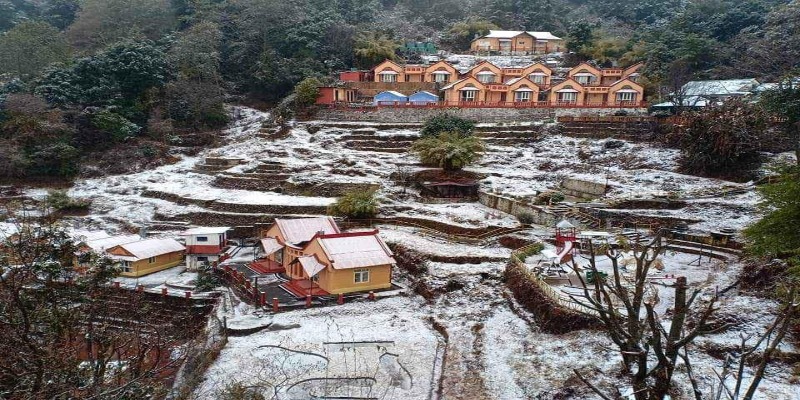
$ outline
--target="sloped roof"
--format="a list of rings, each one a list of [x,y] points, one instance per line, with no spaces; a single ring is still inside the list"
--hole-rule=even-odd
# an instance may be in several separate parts
[[[425,91],[419,91],[408,96],[409,98],[418,97],[423,96],[421,97],[433,98],[438,99],[438,95]]]
[[[171,253],[185,250],[184,246],[175,240],[170,238],[153,238],[127,243],[112,247],[114,248],[119,247],[133,255],[133,257],[125,256],[111,255],[112,258],[128,261],[136,261]]]
[[[306,256],[302,256],[297,258],[297,260],[301,265],[303,269],[309,277],[313,277],[326,268],[326,266],[318,261],[316,257],[312,255],[308,255]]]
[[[408,97],[402,93],[395,91],[390,90],[388,91],[383,91],[375,95],[377,96],[383,94],[389,94],[398,97]]]
[[[108,237],[85,241],[85,244],[92,250],[96,252],[103,252],[107,249],[120,245],[134,242],[143,240],[140,236],[135,234],[130,234],[128,235],[124,235],[108,236]]]
[[[317,239],[335,269],[349,269],[392,264],[396,263],[392,253],[380,237],[378,236],[377,231],[321,236],[320,235]]]
[[[279,243],[276,238],[262,238],[260,242],[266,255],[270,255],[283,248],[284,246]]]
[[[191,235],[210,234],[222,234],[232,229],[229,227],[197,227],[188,229],[181,234],[185,236]]]
[[[527,33],[539,40],[561,40],[561,38],[554,35],[550,32],[544,31],[527,31]]]
[[[684,96],[716,96],[739,95],[745,95],[750,93],[761,84],[755,78],[747,78],[745,79],[717,80],[695,81],[687,82],[682,88]]]
[[[463,78],[461,79],[456,81],[441,88],[440,90],[447,90],[453,87],[457,84],[469,79],[470,78]]]
[[[276,219],[275,222],[283,235],[286,242],[291,245],[296,245],[311,240],[318,232],[322,232],[326,234],[330,234],[339,233],[340,231],[332,217],[317,217],[315,218]]]
[[[103,230],[94,231],[88,230],[76,230],[70,230],[70,235],[74,240],[79,241],[89,241],[112,237],[111,235]]]

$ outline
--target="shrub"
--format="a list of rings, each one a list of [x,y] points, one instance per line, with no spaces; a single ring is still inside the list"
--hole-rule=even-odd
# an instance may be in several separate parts
[[[213,273],[213,270],[209,267],[201,267],[198,271],[198,275],[195,281],[195,287],[198,292],[206,292],[210,291],[223,284],[219,277]]]
[[[338,198],[336,202],[332,204],[328,207],[328,213],[334,215],[357,219],[363,219],[372,218],[378,213],[378,201],[374,191],[351,191]]]
[[[119,142],[136,135],[141,128],[137,125],[129,121],[124,117],[109,110],[103,110],[93,115],[91,122],[94,127],[108,134],[112,142]]]
[[[310,106],[314,104],[319,96],[319,86],[323,85],[316,77],[311,77],[303,80],[296,85],[294,89],[295,99],[295,103],[298,107],[302,108]]]
[[[91,204],[91,201],[86,199],[79,199],[71,198],[64,190],[53,190],[48,192],[48,194],[45,200],[46,204],[58,211],[75,211],[88,209]]]
[[[555,204],[561,202],[565,200],[565,196],[563,193],[555,191],[547,191],[537,195],[533,203],[541,205],[548,204]]]
[[[59,142],[34,148],[29,153],[27,158],[30,164],[29,171],[31,175],[61,177],[71,177],[77,174],[78,168],[79,155],[77,149],[65,143]]]
[[[418,154],[423,164],[432,165],[437,166],[447,171],[452,171],[459,170],[468,165],[478,160],[485,149],[485,143],[480,139],[473,136],[461,136],[456,132],[443,132],[435,137],[425,137],[418,140],[413,144],[412,150]]]
[[[523,224],[530,224],[534,223],[535,219],[534,215],[528,212],[522,212],[517,215],[517,217],[518,221]]]
[[[452,132],[461,137],[471,136],[475,126],[475,121],[469,120],[445,113],[432,117],[425,122],[420,133],[423,138],[430,137],[435,137],[444,132]]]
[[[767,125],[766,115],[762,108],[749,102],[736,99],[726,100],[721,106],[707,108],[701,112],[688,114],[688,121],[679,138],[681,155],[678,161],[682,172],[706,176],[726,178],[743,178],[750,174],[760,163],[759,145]]]

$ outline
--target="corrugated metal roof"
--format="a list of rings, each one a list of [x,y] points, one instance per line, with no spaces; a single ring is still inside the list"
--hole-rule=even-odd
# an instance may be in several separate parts
[[[130,261],[136,261],[171,253],[185,250],[184,246],[175,240],[170,238],[153,238],[117,245],[135,256],[133,257],[111,255],[112,258]]]
[[[284,246],[279,243],[276,238],[265,238],[260,240],[265,255],[270,255],[283,248]]]
[[[103,252],[107,249],[120,245],[134,242],[142,240],[141,236],[134,234],[124,235],[110,236],[93,240],[89,240],[84,243],[95,252]]]
[[[190,235],[211,234],[218,234],[225,233],[233,228],[227,227],[197,227],[188,229],[181,234],[186,236]]]
[[[683,96],[715,96],[738,95],[745,95],[754,91],[760,84],[755,78],[747,78],[745,79],[717,80],[697,81],[691,81],[686,83],[682,88]]]
[[[366,235],[362,234],[361,235],[343,236],[328,238],[324,237],[317,239],[331,262],[334,269],[349,269],[392,264],[396,263],[391,252],[386,245],[377,234]]]
[[[544,31],[527,31],[527,33],[539,40],[561,40],[561,38],[554,35],[550,32]]]
[[[339,233],[340,231],[332,217],[317,217],[315,218],[276,219],[275,221],[288,244],[295,245],[311,240],[318,232],[323,232],[327,234]]]
[[[326,268],[325,264],[321,264],[314,256],[310,255],[308,256],[302,256],[297,258],[298,261],[303,269],[309,277],[313,277]]]

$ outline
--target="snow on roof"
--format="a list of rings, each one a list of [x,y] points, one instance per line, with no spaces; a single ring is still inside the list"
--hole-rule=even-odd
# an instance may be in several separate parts
[[[443,87],[439,90],[447,90],[451,88],[457,84],[462,82],[469,78],[462,78],[464,79],[457,80],[457,81]]]
[[[419,91],[408,96],[409,98],[418,97],[422,96],[423,97],[435,98],[438,99],[438,95],[432,93],[427,91]]]
[[[264,253],[264,254],[269,255],[274,253],[279,250],[285,247],[279,243],[277,239],[268,237],[268,238],[261,239],[260,243],[261,243]]]
[[[706,99],[702,97],[698,96],[687,96],[681,99],[682,107],[706,107],[710,102]],[[670,108],[675,106],[674,101],[668,101],[652,105],[651,107],[656,108]]]
[[[558,37],[549,32],[543,31],[512,31],[494,30],[490,30],[489,34],[488,34],[480,38],[489,38],[510,39],[525,33],[534,37],[539,40],[562,40]]]
[[[117,245],[133,255],[133,257],[112,255],[112,258],[128,261],[137,261],[166,254],[185,250],[184,246],[175,240],[170,238],[153,238]]]
[[[504,84],[508,85],[512,85],[517,82],[524,78],[519,77],[518,78],[514,78],[509,80]]]
[[[333,234],[341,232],[332,217],[317,217],[315,218],[278,219],[274,220],[284,237],[287,243],[294,245],[311,240],[317,233],[322,232],[326,234]]]
[[[185,236],[191,235],[210,234],[221,234],[227,232],[233,228],[227,227],[197,227],[188,229],[181,234]]]
[[[326,268],[326,266],[320,263],[315,256],[311,255],[303,256],[297,258],[297,260],[301,265],[303,269],[309,277],[313,277]]]
[[[510,31],[494,30],[490,30],[489,34],[488,34],[482,37],[485,38],[513,38],[525,32],[522,31]]]
[[[544,31],[527,31],[527,33],[539,40],[561,40],[561,38],[554,35],[550,32]]]
[[[74,229],[70,231],[70,235],[73,240],[80,241],[91,241],[111,237],[110,234],[103,230],[96,231],[86,230]]]
[[[377,94],[375,95],[377,96],[383,94],[390,94],[397,97],[408,97],[400,92],[388,90],[390,91],[384,91]]]
[[[571,228],[575,228],[575,226],[573,224],[566,220],[561,220],[556,226],[557,228],[566,229]]]
[[[86,240],[85,243],[89,248],[96,252],[103,252],[108,249],[120,245],[130,243],[142,240],[141,236],[134,234],[129,234],[127,235],[123,235],[109,236],[92,240]]]
[[[317,239],[335,269],[347,269],[392,264],[396,263],[391,252],[386,245],[380,238],[377,233],[359,233],[355,234],[338,235],[330,237],[321,236]]]
[[[744,79],[718,80],[696,81],[691,81],[683,85],[682,89],[684,96],[710,96],[743,95],[750,94],[760,84],[755,78],[748,78]]]

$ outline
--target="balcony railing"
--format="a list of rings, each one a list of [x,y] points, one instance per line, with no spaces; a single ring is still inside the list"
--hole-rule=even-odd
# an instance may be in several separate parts
[[[400,102],[380,102],[376,105],[361,105],[359,109],[380,108],[551,108],[629,108],[647,108],[646,102],[588,102],[580,103],[573,101],[539,101],[517,102],[512,101],[498,102],[476,101],[440,101],[438,102],[422,102],[418,103]],[[345,108],[350,108],[345,105]]]

